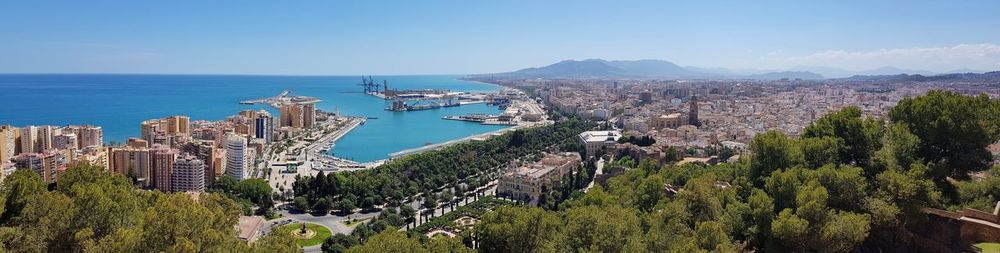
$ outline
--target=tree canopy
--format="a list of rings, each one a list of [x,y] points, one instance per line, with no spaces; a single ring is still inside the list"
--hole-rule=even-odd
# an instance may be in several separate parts
[[[932,162],[930,175],[940,181],[947,177],[966,179],[970,171],[981,171],[987,169],[992,158],[986,146],[1000,140],[1000,101],[992,100],[984,94],[979,96],[971,97],[948,91],[930,91],[926,95],[903,99],[888,113],[891,121],[903,124],[914,134],[920,138],[916,150],[916,156],[927,162]]]
[[[313,207],[320,201],[348,201],[363,209],[370,209],[377,205],[388,203],[401,203],[403,198],[425,192],[436,191],[441,187],[472,181],[486,173],[494,173],[511,160],[538,155],[543,151],[553,147],[572,148],[576,149],[562,151],[583,151],[575,137],[581,132],[591,129],[595,124],[577,119],[568,119],[551,125],[518,130],[482,141],[473,141],[456,144],[440,149],[407,156],[392,160],[374,169],[325,175],[321,173],[314,177],[297,177],[292,187],[296,197],[303,197]]]
[[[750,144],[750,154],[731,164],[705,165],[691,164],[658,166],[651,161],[635,161],[625,156],[606,162],[604,170],[620,172],[603,186],[598,185],[551,208],[504,206],[486,214],[470,233],[461,235],[476,241],[465,245],[486,252],[732,252],[747,251],[770,252],[885,252],[918,251],[912,231],[926,230],[927,215],[922,210],[927,207],[951,209],[969,207],[990,211],[1000,195],[1000,164],[987,171],[983,180],[963,180],[967,172],[985,170],[983,160],[954,160],[960,150],[976,153],[997,140],[995,133],[997,114],[987,115],[985,111],[996,110],[996,102],[980,97],[966,97],[948,92],[932,92],[925,96],[907,99],[891,111],[891,122],[865,117],[857,107],[848,107],[824,116],[806,128],[801,136],[790,137],[776,130],[758,134]],[[448,242],[388,232],[397,247],[375,248],[383,250],[427,249],[428,244]],[[964,132],[980,136],[977,140],[948,137]],[[958,112],[963,106],[979,106],[983,113]],[[941,189],[943,183],[956,188],[950,193]],[[358,249],[371,249],[363,244]]]
[[[237,202],[221,194],[202,194],[196,199],[184,193],[167,194],[157,191],[146,191],[134,187],[126,177],[111,173],[101,167],[82,164],[70,167],[61,175],[51,191],[46,189],[40,177],[30,170],[18,170],[4,180],[2,188],[5,208],[0,226],[0,241],[5,249],[12,252],[228,252],[236,251],[253,252],[297,252],[301,250],[288,232],[276,231],[252,244],[248,244],[239,239],[235,227],[242,208]]]

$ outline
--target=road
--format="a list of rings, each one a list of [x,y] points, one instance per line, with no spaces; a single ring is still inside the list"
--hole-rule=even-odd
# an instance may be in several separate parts
[[[591,181],[584,190],[584,192],[586,192],[591,188],[592,188],[597,180],[596,181],[597,176],[603,174],[603,169],[605,162],[603,158],[603,157],[597,161],[595,165],[596,165],[597,169],[594,176],[595,180],[591,180]]]

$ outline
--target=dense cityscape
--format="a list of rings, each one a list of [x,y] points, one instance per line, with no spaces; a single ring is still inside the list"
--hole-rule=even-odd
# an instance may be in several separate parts
[[[615,181],[632,174],[630,168],[711,171],[712,166],[754,166],[762,135],[810,136],[818,124],[851,114],[875,122],[891,121],[891,111],[903,100],[927,96],[929,91],[952,90],[947,96],[967,97],[981,94],[995,111],[1000,91],[995,80],[958,86],[934,82],[873,84],[844,81],[762,80],[705,80],[675,81],[641,79],[480,79],[510,88],[479,98],[506,108],[495,120],[511,121],[515,127],[490,134],[434,145],[377,162],[359,163],[327,154],[322,151],[367,119],[316,110],[319,99],[285,94],[255,101],[268,103],[279,112],[276,118],[266,110],[244,110],[221,121],[192,120],[186,116],[172,116],[138,122],[140,135],[121,143],[103,141],[101,126],[0,126],[0,151],[4,178],[25,178],[18,171],[34,173],[43,184],[57,184],[75,168],[94,166],[129,179],[135,188],[183,193],[196,199],[201,193],[221,194],[237,200],[242,206],[236,227],[238,238],[252,243],[282,227],[294,227],[298,224],[317,224],[337,236],[315,240],[327,252],[332,247],[350,248],[356,241],[393,226],[431,238],[461,238],[465,248],[483,247],[468,230],[483,219],[483,212],[510,205],[533,206],[555,211],[587,199],[593,187],[615,189]],[[399,170],[401,165],[429,179],[400,178],[397,184],[416,179],[409,189],[373,188],[348,188],[351,181]],[[532,148],[481,162],[495,143],[535,141]],[[664,197],[683,192],[692,182],[688,180],[659,178]],[[456,149],[478,152],[480,162],[468,164],[450,162]],[[431,169],[470,166],[478,170],[437,178]],[[802,148],[806,165],[825,167],[825,161],[811,162],[829,152]],[[941,216],[990,223],[994,219],[965,211]],[[1000,160],[1000,142],[994,139],[985,147],[991,164]],[[996,171],[968,171],[974,180],[990,183]],[[567,128],[548,142],[528,135]],[[728,188],[740,183],[716,175],[715,187]],[[821,150],[848,144],[845,138],[841,144],[813,143]],[[753,245],[727,245],[732,250],[745,250]],[[440,165],[418,165],[429,161],[446,162]],[[349,173],[328,183],[336,173]]]
[[[826,3],[783,0],[674,2],[636,0],[621,2],[579,1],[503,2],[300,2],[296,3],[216,2],[2,2],[0,11],[0,49],[0,175],[0,252],[308,252],[339,253],[414,252],[441,253],[490,252],[953,252],[1000,253],[1000,41],[996,12],[1000,3],[979,0],[955,2],[845,1]]]

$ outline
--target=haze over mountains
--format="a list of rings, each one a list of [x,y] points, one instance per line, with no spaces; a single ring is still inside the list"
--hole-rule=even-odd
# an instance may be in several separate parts
[[[745,70],[721,68],[711,68],[688,66],[680,66],[668,61],[647,59],[641,60],[623,60],[609,61],[601,59],[589,59],[585,60],[566,60],[546,66],[523,69],[511,72],[488,74],[494,76],[534,78],[666,78],[689,79],[712,78],[753,79],[809,79],[842,78],[857,76],[896,75],[903,74],[927,76],[940,74],[928,71],[904,69],[893,67],[884,67],[876,69],[863,71],[853,71],[829,67],[800,67],[784,70]],[[963,69],[948,73],[983,73],[978,71]]]

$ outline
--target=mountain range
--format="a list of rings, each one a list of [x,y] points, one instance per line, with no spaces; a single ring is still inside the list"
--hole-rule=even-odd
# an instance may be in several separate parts
[[[476,75],[481,76],[530,78],[655,78],[678,79],[761,79],[765,80],[774,79],[807,79],[844,78],[856,76],[874,76],[907,74],[911,75],[930,76],[939,74],[930,71],[912,70],[893,67],[885,67],[863,71],[852,71],[829,67],[799,67],[783,70],[757,70],[714,68],[709,68],[689,66],[680,66],[668,61],[647,59],[641,60],[619,60],[611,61],[600,59],[588,59],[586,60],[567,60],[541,67],[528,68],[510,72]],[[970,70],[958,70],[950,73],[956,73],[983,72]]]

